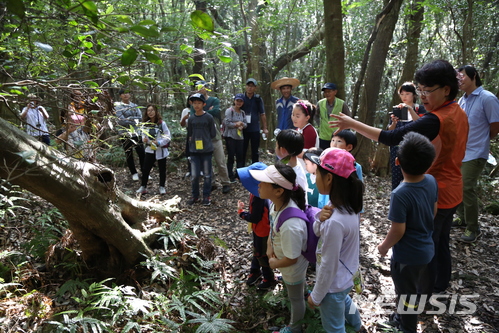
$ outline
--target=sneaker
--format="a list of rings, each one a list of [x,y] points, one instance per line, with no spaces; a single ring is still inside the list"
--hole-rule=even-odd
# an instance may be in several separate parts
[[[465,221],[459,217],[456,217],[451,224],[451,227],[454,228],[465,228],[467,226]]]
[[[225,194],[229,193],[231,189],[229,185],[224,185],[222,189],[222,193]]]
[[[163,195],[166,194],[166,188],[162,186],[160,186],[159,189],[159,194]]]
[[[184,175],[184,179],[187,179],[191,177],[191,173],[189,172],[188,172]]]
[[[136,173],[132,175],[132,180],[135,181],[139,181],[139,177],[138,173]]]
[[[237,182],[236,178],[230,178],[229,182],[230,180],[230,183],[236,183]]]
[[[479,230],[475,232],[476,231],[473,231],[466,229],[464,233],[461,237],[460,240],[467,243],[471,243],[476,241],[479,236],[481,236],[481,231]]]
[[[203,198],[202,204],[205,206],[207,206],[211,205],[211,202],[210,197],[207,197]]]
[[[289,326],[285,326],[285,327],[281,329],[279,331],[275,331],[272,333],[292,333],[292,331]]]
[[[193,205],[193,204],[198,202],[200,200],[197,198],[192,198],[187,201],[187,205]]]
[[[147,188],[145,186],[141,186],[136,192],[138,194],[144,194],[148,193]]]
[[[257,285],[257,289],[262,290],[267,290],[274,286],[276,282],[274,281],[276,280],[271,280],[263,279],[261,283]]]
[[[253,272],[255,273],[250,273],[250,274],[246,282],[247,285],[250,286],[254,285],[260,278],[262,274],[260,273],[262,272]]]

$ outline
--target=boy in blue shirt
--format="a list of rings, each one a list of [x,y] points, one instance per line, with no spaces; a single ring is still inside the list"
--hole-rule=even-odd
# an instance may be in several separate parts
[[[397,311],[390,315],[390,324],[405,332],[417,332],[417,315],[423,311],[419,308],[420,281],[426,278],[425,273],[427,265],[432,259],[434,255],[434,244],[432,238],[434,217],[437,211],[438,186],[434,177],[425,173],[432,164],[435,157],[435,149],[429,140],[422,135],[415,132],[408,132],[400,144],[395,164],[400,165],[404,179],[396,189],[392,191],[388,218],[391,222],[391,226],[387,236],[382,243],[378,245],[378,251],[382,257],[386,256],[389,249],[393,247],[391,261],[391,274],[397,296]]]

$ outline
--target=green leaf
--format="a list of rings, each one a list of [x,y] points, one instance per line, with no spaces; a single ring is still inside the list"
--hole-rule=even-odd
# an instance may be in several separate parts
[[[135,81],[131,83],[134,85],[140,87],[140,88],[145,90],[148,89],[148,86],[147,86],[141,82]]]
[[[99,84],[93,81],[88,81],[84,83],[90,87],[99,87]]]
[[[116,79],[119,82],[123,85],[125,85],[130,79],[130,77],[126,75],[122,76],[121,76]]]
[[[129,66],[134,63],[137,58],[138,54],[138,51],[134,48],[129,48],[122,54],[121,59],[121,64],[124,66]]]
[[[62,52],[62,54],[64,57],[71,58],[73,57],[73,54],[70,52],[66,50]]]
[[[114,10],[114,6],[111,4],[109,4],[105,12],[105,15],[107,15],[111,14]]]
[[[18,16],[19,18],[24,19],[25,17],[25,13],[26,9],[23,1],[21,0],[7,0],[7,10],[12,13]]]
[[[206,13],[200,10],[197,10],[191,13],[191,22],[194,26],[207,31],[212,32],[214,31],[214,24],[212,18]]]
[[[156,22],[152,20],[148,19],[144,20],[138,23],[138,24],[142,26],[149,25],[156,25]]]
[[[220,55],[216,56],[223,62],[226,63],[230,63],[232,61],[232,57],[224,56]]]
[[[185,44],[183,44],[180,46],[180,50],[186,52],[187,54],[191,54],[193,51],[193,47],[189,46]]]
[[[148,61],[155,64],[159,65],[163,65],[163,62],[161,58],[156,55],[152,53],[144,53],[145,56]]]
[[[130,24],[128,25],[133,25],[133,23],[129,16],[125,15],[117,15],[116,18],[123,23]]]
[[[144,44],[139,47],[141,50],[148,51],[152,51],[152,52],[156,51],[156,48],[151,45],[147,44]]]
[[[134,31],[134,32],[143,37],[159,37],[159,33],[157,29],[154,27],[147,28],[143,26],[136,25],[131,27],[130,30]]]
[[[82,6],[87,10],[96,14],[97,14],[98,10],[96,5],[93,1],[87,0],[82,2],[81,1]]]

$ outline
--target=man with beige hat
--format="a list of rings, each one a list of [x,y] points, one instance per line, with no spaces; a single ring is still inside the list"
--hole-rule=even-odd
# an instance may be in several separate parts
[[[291,94],[294,88],[300,85],[300,81],[295,78],[289,78],[285,77],[271,83],[271,88],[273,89],[280,90],[282,95],[281,98],[277,99],[276,102],[277,121],[276,136],[281,130],[290,129],[295,129],[291,118],[292,110],[294,105],[299,99]]]

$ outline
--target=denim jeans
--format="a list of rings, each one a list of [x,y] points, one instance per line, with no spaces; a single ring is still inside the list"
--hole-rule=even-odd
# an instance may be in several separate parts
[[[212,153],[207,153],[197,154],[191,153],[191,171],[192,193],[192,198],[199,198],[199,183],[200,173],[202,170],[204,175],[203,194],[203,198],[209,197],[211,192],[212,170]]]
[[[478,180],[483,170],[486,163],[486,159],[476,159],[462,163],[461,170],[463,181],[463,202],[458,207],[457,214],[466,224],[468,230],[475,232],[479,230],[478,218],[479,212],[479,208],[477,194],[476,192]]]
[[[361,324],[360,314],[357,307],[348,294],[352,288],[350,287],[340,292],[334,293],[328,293],[323,299],[319,308],[321,316],[322,326],[327,333],[338,332],[345,333],[345,321],[349,323],[356,331],[360,330],[362,323]]]

